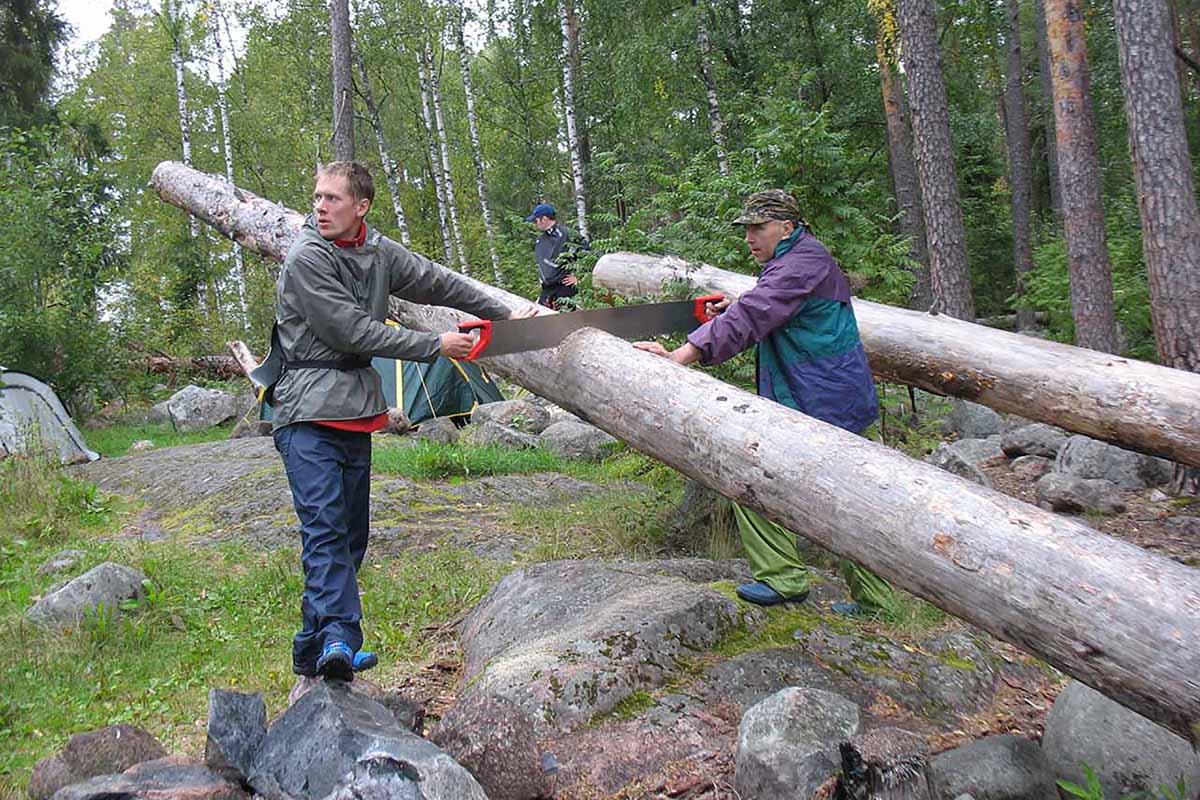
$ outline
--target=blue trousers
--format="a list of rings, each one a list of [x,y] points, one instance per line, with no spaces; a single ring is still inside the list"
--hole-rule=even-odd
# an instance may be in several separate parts
[[[301,529],[302,545],[301,557],[305,580],[301,605],[302,627],[293,639],[293,670],[300,675],[316,675],[316,661],[325,643],[342,640],[355,652],[362,648],[361,607],[357,577],[368,543],[371,451],[370,434],[340,430],[302,421],[274,431],[275,444],[283,459]]]

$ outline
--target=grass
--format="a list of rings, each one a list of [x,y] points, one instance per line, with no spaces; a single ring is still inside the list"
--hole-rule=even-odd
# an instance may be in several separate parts
[[[15,457],[0,465],[0,797],[23,795],[34,762],[61,749],[71,734],[125,721],[146,728],[174,752],[202,753],[209,687],[262,692],[271,713],[281,711],[294,678],[290,670],[290,639],[296,624],[302,577],[295,548],[267,553],[231,545],[198,554],[177,538],[150,545],[113,536],[133,508],[64,475],[53,465]],[[457,548],[445,546],[398,560],[368,561],[360,572],[367,641],[385,660],[371,677],[386,684],[421,665],[438,641],[440,625],[473,607],[504,569]],[[116,612],[101,610],[65,632],[46,632],[23,624],[22,613],[56,583],[109,560],[137,567],[148,576],[147,597]],[[66,546],[85,551],[85,560],[67,575],[40,575],[37,567]]]
[[[104,457],[116,457],[126,454],[133,443],[142,440],[148,440],[154,443],[156,448],[160,448],[227,439],[234,426],[233,422],[193,432],[175,431],[170,424],[122,425],[84,430],[84,437],[90,449],[94,450]]]

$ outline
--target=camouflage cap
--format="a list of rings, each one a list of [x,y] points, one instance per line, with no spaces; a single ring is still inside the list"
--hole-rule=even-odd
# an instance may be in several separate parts
[[[732,224],[737,225],[747,225],[758,224],[771,220],[785,220],[799,223],[802,219],[796,198],[784,191],[777,188],[751,194],[746,200],[743,212]]]

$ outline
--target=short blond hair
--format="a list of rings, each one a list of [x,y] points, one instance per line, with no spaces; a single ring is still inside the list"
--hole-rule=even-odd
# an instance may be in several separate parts
[[[316,174],[317,179],[326,176],[339,176],[346,179],[351,195],[357,200],[365,199],[373,202],[375,194],[375,188],[373,179],[368,169],[362,164],[356,161],[332,161],[318,167]]]

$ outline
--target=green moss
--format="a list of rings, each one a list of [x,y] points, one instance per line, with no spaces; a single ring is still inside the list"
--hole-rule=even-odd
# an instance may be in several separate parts
[[[640,690],[630,694],[617,703],[609,713],[603,716],[607,718],[625,721],[637,718],[656,705],[656,700],[649,692]]]

